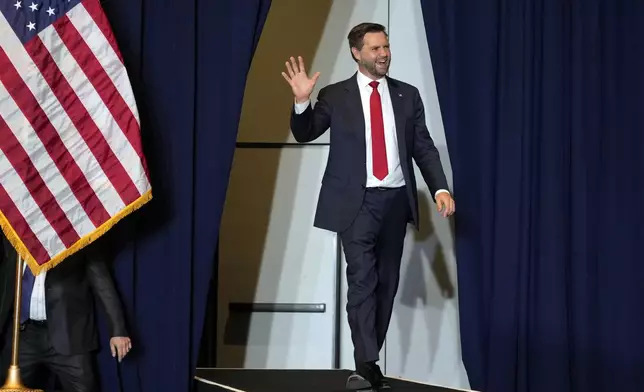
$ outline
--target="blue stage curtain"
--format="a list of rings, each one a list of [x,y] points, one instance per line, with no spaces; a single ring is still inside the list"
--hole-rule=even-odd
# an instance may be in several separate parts
[[[473,388],[487,392],[573,392],[641,391],[644,385],[644,180],[644,3],[639,1],[453,0],[420,0],[453,170],[457,210],[455,221],[463,360]]]
[[[154,198],[150,204],[117,226],[104,238],[116,255],[114,267],[116,281],[124,302],[133,341],[132,355],[119,365],[111,358],[107,344],[109,337],[101,321],[101,340],[104,346],[98,358],[103,391],[141,392],[148,391],[188,391],[191,385],[202,333],[208,290],[215,265],[218,233],[235,145],[247,74],[270,6],[271,0],[216,1],[204,0],[143,1],[139,0],[109,0],[102,3],[114,31],[132,82],[141,116],[144,147],[150,166]]]

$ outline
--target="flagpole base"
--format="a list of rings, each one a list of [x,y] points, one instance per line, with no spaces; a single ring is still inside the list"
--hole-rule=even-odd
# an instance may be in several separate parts
[[[43,392],[43,390],[37,389],[28,388],[23,385],[20,374],[20,370],[18,366],[10,366],[5,384],[0,388],[0,392]]]

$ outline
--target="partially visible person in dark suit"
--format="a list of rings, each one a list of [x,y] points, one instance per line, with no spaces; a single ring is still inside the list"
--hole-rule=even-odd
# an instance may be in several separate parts
[[[106,311],[112,338],[109,343],[113,354],[120,362],[131,349],[132,345],[127,330],[120,301],[105,259],[106,253],[95,243],[71,256],[56,267],[35,277],[29,268],[24,268],[20,326],[19,364],[23,381],[28,387],[45,389],[50,372],[54,374],[65,391],[74,392],[97,391],[99,386],[95,372],[93,352],[99,348],[98,334],[95,322],[94,297],[98,298]],[[4,327],[3,357],[5,362],[10,358],[15,284],[15,271],[17,264],[17,253],[3,234],[0,264],[0,318],[0,327]],[[3,363],[2,373],[6,377],[7,363]]]
[[[6,372],[10,364],[12,336],[12,316],[11,312],[13,308],[14,294],[12,290],[15,286],[15,263],[12,263],[14,268],[12,271],[9,264],[5,262],[6,258],[5,251],[4,238],[0,243],[0,380],[3,384],[5,380]]]
[[[293,135],[298,142],[311,142],[330,129],[330,147],[326,169],[323,176],[314,226],[338,233],[346,256],[348,289],[347,313],[353,342],[356,371],[346,382],[349,389],[390,388],[377,364],[390,322],[394,300],[398,288],[401,260],[407,223],[412,222],[418,230],[419,225],[417,188],[412,159],[416,163],[436,202],[438,210],[446,217],[455,213],[455,202],[451,196],[438,152],[426,126],[423,103],[417,88],[387,76],[391,58],[390,46],[384,25],[363,22],[348,33],[349,48],[359,70],[349,79],[323,87],[319,92],[315,106],[311,105],[311,95],[320,73],[308,77],[302,57],[290,58],[282,75],[293,89],[294,101],[290,124]]]

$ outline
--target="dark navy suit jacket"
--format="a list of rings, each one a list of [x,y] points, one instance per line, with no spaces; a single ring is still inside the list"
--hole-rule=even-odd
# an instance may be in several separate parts
[[[290,125],[291,130],[297,142],[309,142],[315,140],[330,128],[330,147],[327,165],[323,177],[314,224],[317,227],[337,232],[341,232],[348,228],[359,212],[366,189],[366,155],[365,122],[356,73],[351,78],[322,88],[319,93],[316,105],[312,109],[311,104],[302,114],[296,114],[293,108]],[[418,90],[412,85],[387,77],[387,82],[391,97],[394,113],[400,160],[411,210],[410,221],[419,229],[417,185],[412,164],[412,158],[416,163],[433,197],[438,189],[448,190],[448,186],[438,152],[426,126],[423,103]]]
[[[47,324],[51,343],[58,352],[65,355],[71,355],[89,352],[99,348],[98,333],[95,323],[94,298],[99,298],[108,317],[110,336],[128,336],[121,303],[105,259],[105,252],[97,250],[98,244],[94,244],[70,256],[58,266],[48,272],[45,283]],[[3,342],[10,345],[14,297],[17,254],[4,235],[0,235],[0,309],[0,330],[9,341]],[[1,331],[4,326],[5,331]]]

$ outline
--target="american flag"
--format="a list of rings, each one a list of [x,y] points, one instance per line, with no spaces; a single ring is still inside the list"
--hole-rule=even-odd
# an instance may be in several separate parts
[[[98,0],[0,0],[0,225],[9,240],[35,273],[52,268],[69,256],[98,238],[118,221],[151,199],[151,187],[140,137],[140,122],[135,99],[123,61],[107,19]]]

